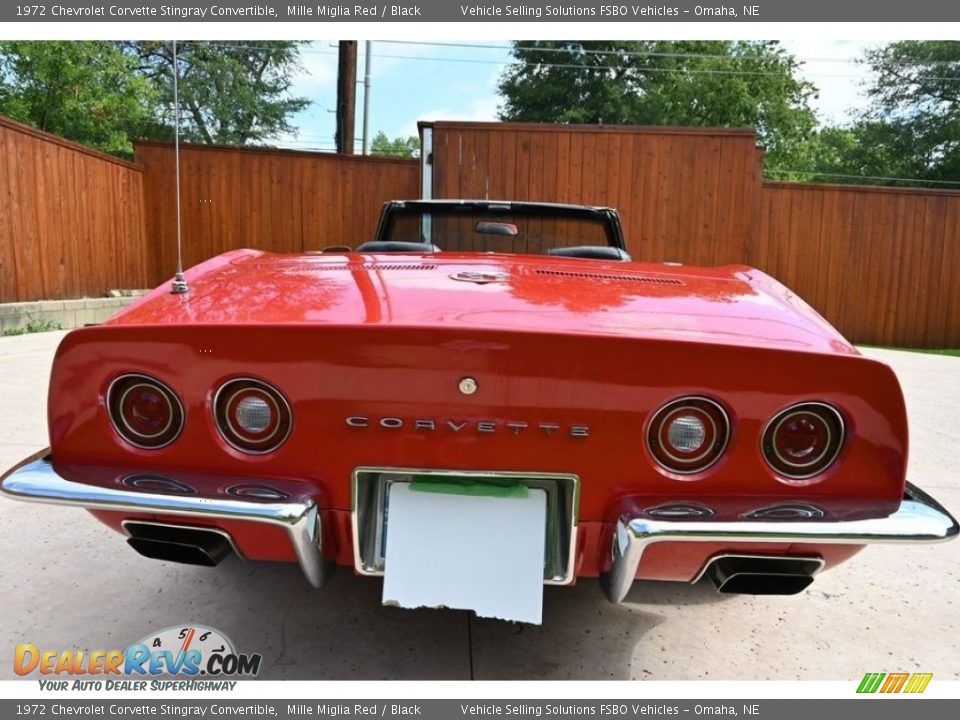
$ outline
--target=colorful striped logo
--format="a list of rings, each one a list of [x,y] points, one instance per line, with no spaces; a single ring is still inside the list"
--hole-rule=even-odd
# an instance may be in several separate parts
[[[932,678],[933,673],[866,673],[857,689],[857,693],[871,694],[876,693],[909,693],[916,694],[923,693]]]

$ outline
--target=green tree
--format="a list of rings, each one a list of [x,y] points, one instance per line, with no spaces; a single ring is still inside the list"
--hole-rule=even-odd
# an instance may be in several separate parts
[[[862,119],[849,127],[829,127],[821,129],[812,140],[810,151],[812,172],[801,177],[789,177],[785,178],[816,182],[897,185],[916,187],[918,183],[896,178],[915,178],[923,176],[915,165],[914,159],[918,152],[916,136],[899,132],[892,126],[884,122]]]
[[[414,136],[402,137],[398,137],[391,140],[383,131],[379,131],[373,139],[371,144],[370,149],[372,155],[408,158],[419,157],[420,149],[419,139]]]
[[[882,132],[861,138],[861,144],[880,145],[878,163],[868,166],[871,174],[892,175],[930,180],[960,180],[960,41],[903,41],[891,43],[869,52],[866,59],[873,74],[868,93],[872,103],[860,122],[864,125],[883,128]]]
[[[79,41],[66,42],[2,41],[0,45],[0,114],[72,140],[115,154],[130,155],[133,149],[128,136],[139,133],[148,124],[159,94],[148,80],[135,72],[137,62],[122,52],[113,42]]]
[[[689,41],[527,41],[514,43],[513,54],[516,62],[502,74],[498,88],[504,99],[500,114],[503,120],[551,122],[736,127],[754,127],[765,150],[768,168],[805,170],[809,164],[809,141],[817,120],[808,102],[817,93],[813,85],[797,77],[798,62],[775,42]]]
[[[867,52],[864,62],[870,67],[871,75],[866,86],[870,104],[860,112],[849,127],[822,129],[811,146],[815,174],[807,178],[817,181],[911,186],[926,185],[937,187],[944,181],[960,181],[960,43],[943,41],[902,41],[888,44]]]
[[[288,41],[260,41],[192,42],[178,43],[178,79],[181,114],[181,136],[188,141],[237,145],[261,142],[291,131],[290,116],[310,105],[309,99],[290,95],[294,72],[300,67],[299,48],[303,43]],[[158,88],[160,102],[156,110],[151,137],[170,138],[173,133],[173,103],[172,44],[155,41],[121,43],[125,52],[136,61],[139,72]]]

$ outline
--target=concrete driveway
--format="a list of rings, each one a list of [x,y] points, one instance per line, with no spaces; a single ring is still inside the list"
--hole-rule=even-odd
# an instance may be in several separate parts
[[[213,570],[145,560],[126,547],[120,537],[80,510],[0,501],[0,633],[0,679],[15,678],[10,661],[15,644],[29,641],[45,649],[119,649],[155,630],[194,621],[226,631],[241,652],[261,652],[265,660],[261,677],[272,679],[686,679],[855,680],[868,671],[925,671],[941,679],[960,679],[960,542],[924,547],[871,547],[847,564],[823,575],[802,595],[790,597],[721,596],[706,584],[647,583],[635,585],[623,606],[606,602],[594,581],[586,580],[573,589],[546,588],[543,626],[516,626],[452,611],[411,611],[380,607],[380,581],[358,578],[341,568],[322,592],[309,589],[296,566],[246,563],[232,559]],[[906,393],[911,425],[910,477],[958,515],[960,506],[960,358],[867,349],[864,353],[893,365]],[[64,332],[0,339],[0,469],[47,445],[45,406],[48,373],[54,351]]]

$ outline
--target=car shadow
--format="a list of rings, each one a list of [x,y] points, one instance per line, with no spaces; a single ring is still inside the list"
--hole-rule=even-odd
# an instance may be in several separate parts
[[[712,582],[707,578],[702,578],[695,584],[680,582],[648,581],[636,581],[624,600],[625,603],[640,603],[648,605],[688,606],[727,602],[736,596],[730,594],[720,593]]]
[[[608,603],[596,580],[588,579],[571,588],[545,587],[542,626],[475,617],[472,612],[427,609],[411,610],[381,606],[382,580],[355,576],[349,568],[337,568],[321,590],[309,588],[295,565],[270,563],[246,563],[231,557],[209,575],[222,592],[209,623],[228,633],[240,649],[264,654],[263,679],[627,679],[633,676],[631,666],[638,643],[664,620],[656,606],[716,602],[717,593],[712,587],[679,583],[641,583],[622,605]],[[635,597],[646,605],[638,607]]]
[[[663,664],[664,648],[673,649],[677,640],[668,629],[701,614],[683,607],[698,604],[711,611],[708,622],[724,623],[729,613],[711,612],[718,597],[710,587],[677,583],[638,583],[622,605],[609,604],[595,579],[585,579],[573,588],[545,587],[542,626],[478,619],[470,612],[446,610],[408,610],[381,605],[382,581],[355,576],[349,568],[339,568],[321,590],[310,588],[296,564],[241,561],[231,556],[214,569],[150,560],[123,546],[115,532],[68,508],[17,506],[17,544],[38,550],[9,557],[2,569],[6,592],[0,595],[0,644],[13,645],[28,641],[40,647],[123,649],[166,628],[205,625],[222,631],[240,652],[262,654],[262,679],[367,680],[538,679],[618,679],[673,674],[674,666]],[[707,624],[683,634],[693,656],[702,652],[704,640],[720,626]],[[0,670],[0,680],[15,677],[10,667]]]

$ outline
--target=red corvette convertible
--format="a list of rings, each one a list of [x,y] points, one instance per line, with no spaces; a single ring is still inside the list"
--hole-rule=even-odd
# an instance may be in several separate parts
[[[488,585],[531,575],[513,559],[532,556],[535,588],[598,576],[610,601],[623,601],[635,579],[694,582],[706,575],[723,592],[782,594],[800,592],[821,569],[845,561],[868,543],[924,543],[951,539],[959,528],[948,512],[906,479],[907,423],[901,388],[889,366],[863,357],[820,316],[779,282],[749,266],[704,268],[630,261],[615,210],[539,203],[412,201],[386,204],[375,240],[359,246],[291,256],[244,250],[223,254],[187,271],[185,294],[159,288],[103,325],[71,331],[57,351],[49,391],[50,450],[7,472],[2,488],[13,499],[80,506],[125,535],[134,550],[161,560],[214,565],[226,556],[299,563],[309,582],[319,587],[335,564],[394,583],[398,596],[417,583],[438,586],[433,605],[482,608],[450,599],[442,587],[476,576]]]

